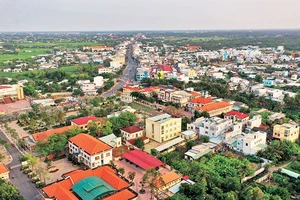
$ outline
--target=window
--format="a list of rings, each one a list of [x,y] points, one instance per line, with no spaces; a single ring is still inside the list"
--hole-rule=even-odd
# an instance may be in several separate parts
[[[244,144],[247,146],[248,146],[248,143]]]
[[[106,153],[106,157],[109,157],[110,155],[110,153]]]
[[[96,155],[95,160],[99,160],[100,158],[101,157],[97,156]]]
[[[154,124],[152,124],[152,133],[154,133]]]

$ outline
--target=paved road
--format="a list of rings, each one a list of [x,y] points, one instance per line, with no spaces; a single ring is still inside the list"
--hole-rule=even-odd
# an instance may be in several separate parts
[[[138,66],[136,62],[132,58],[132,46],[130,45],[127,56],[128,56],[128,61],[127,66],[124,70],[123,73],[119,79],[119,83],[118,81],[109,91],[102,94],[101,96],[105,97],[112,96],[121,88],[125,86],[127,83],[128,82],[133,83],[135,80],[135,76],[137,69]]]
[[[13,147],[7,150],[10,154],[12,156],[13,160],[10,165],[14,169],[10,170],[10,173],[10,179],[14,186],[16,186],[19,190],[21,195],[27,200],[40,200],[42,197],[35,185],[36,184],[31,183],[29,177],[21,171],[20,170],[21,167],[19,165],[20,163],[18,159],[21,154],[17,148],[15,147]],[[0,137],[10,143],[11,143],[2,131],[0,129]],[[14,179],[11,178],[13,175]]]

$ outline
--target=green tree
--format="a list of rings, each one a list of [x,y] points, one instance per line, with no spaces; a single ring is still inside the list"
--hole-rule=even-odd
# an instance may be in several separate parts
[[[138,138],[134,141],[134,145],[139,148],[143,150],[144,150],[144,146],[145,144],[142,138]]]
[[[257,76],[256,74],[254,81],[260,83],[262,83],[263,79],[262,75],[258,74]]]
[[[59,153],[64,150],[65,146],[66,148],[67,141],[67,137],[63,134],[53,134],[55,135],[51,135],[46,142],[42,141],[38,141],[36,144],[36,150],[44,155],[49,155],[52,153]]]
[[[106,121],[101,128],[101,131],[104,136],[112,134],[113,130],[112,132],[112,125],[110,121]]]
[[[136,175],[136,172],[130,172],[132,171],[128,172],[128,178],[132,183]]]
[[[157,156],[159,152],[157,152],[159,151],[153,148],[152,150],[151,148],[151,155],[156,156]]]
[[[5,180],[0,179],[0,200],[24,200],[24,199],[19,193],[18,189],[12,185],[9,184],[4,181]]]
[[[152,197],[155,192],[155,188],[160,187],[164,185],[166,185],[161,177],[161,173],[157,170],[153,168],[151,168],[146,171],[147,172],[143,175],[142,180],[142,189],[140,190],[144,190],[144,188],[148,188],[150,190],[151,196],[151,200],[152,198]]]
[[[121,175],[123,176],[125,172],[125,169],[123,168],[119,168],[118,170]]]

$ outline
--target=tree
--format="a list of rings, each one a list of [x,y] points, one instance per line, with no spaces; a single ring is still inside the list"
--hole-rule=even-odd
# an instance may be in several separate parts
[[[128,178],[132,183],[135,177],[136,173],[137,172],[130,172],[132,171],[128,172]]]
[[[37,176],[38,176],[40,180],[44,182],[46,185],[46,179],[48,179],[49,181],[50,176],[49,178],[49,173],[47,167],[46,169],[43,165],[42,166],[40,162],[35,171],[35,172]]]
[[[190,140],[186,142],[186,150],[189,150],[195,145],[195,141],[191,140]]]
[[[123,176],[125,172],[125,169],[123,168],[119,168],[118,170],[121,175]]]
[[[104,136],[112,134],[113,130],[112,132],[112,125],[110,121],[106,121],[101,128],[101,131]]]
[[[5,180],[0,179],[0,200],[24,200],[24,199],[19,193],[18,189],[12,185],[9,184],[4,181]]]
[[[145,144],[142,138],[138,138],[134,141],[134,145],[139,148],[143,150],[144,150],[144,146]]]
[[[191,119],[190,119],[186,117],[185,116],[182,120],[182,131],[183,131],[187,130],[187,124],[191,123],[192,122]]]
[[[256,74],[254,81],[260,83],[262,83],[263,79],[262,75],[258,74],[257,76]]]
[[[148,188],[150,190],[151,196],[151,200],[154,193],[155,193],[155,189],[161,187],[165,184],[161,176],[161,173],[157,170],[153,168],[151,168],[146,171],[147,172],[143,175],[142,180],[142,189],[140,190],[144,190],[144,188]]]
[[[94,137],[99,137],[101,132],[101,128],[100,128],[99,124],[98,124],[94,121],[92,121],[88,123],[87,129],[90,135],[92,135]]]
[[[210,141],[208,140],[210,140],[208,136],[200,136],[199,138],[200,142],[206,143]]]
[[[36,144],[36,150],[44,155],[49,155],[52,153],[59,153],[64,150],[65,147],[67,143],[67,137],[63,134],[54,134],[49,137],[46,142],[42,141],[38,141]]]
[[[151,149],[151,155],[156,156],[157,156],[159,152],[157,152],[159,151],[155,149]]]
[[[259,187],[256,187],[252,188],[248,189],[248,190],[245,195],[244,198],[246,200],[263,200],[264,198],[264,194],[260,188]]]
[[[37,93],[34,87],[32,86],[27,86],[23,87],[24,94],[28,96],[37,97]]]
[[[33,171],[35,167],[38,163],[39,162],[39,158],[32,155],[28,153],[26,154],[24,154],[24,158],[25,158],[29,166],[31,166],[31,168]]]
[[[83,96],[84,94],[82,90],[80,89],[75,89],[73,92],[73,96],[78,97],[79,96]]]

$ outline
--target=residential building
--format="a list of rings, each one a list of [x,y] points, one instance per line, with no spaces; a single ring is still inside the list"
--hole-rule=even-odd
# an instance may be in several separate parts
[[[178,174],[173,171],[167,173],[162,175],[155,180],[154,181],[153,185],[154,185],[156,191],[164,191],[177,184],[181,181],[181,175]],[[163,181],[160,181],[161,180]]]
[[[261,115],[255,115],[257,116],[253,116],[251,120],[250,118],[249,122],[248,120],[246,124],[247,129],[253,129],[255,127],[260,127],[261,123],[262,123],[262,119]]]
[[[197,139],[197,133],[193,130],[188,130],[184,131],[180,133],[179,134],[180,137],[186,140],[193,140]]]
[[[98,67],[98,74],[108,73],[112,73],[112,68],[104,67]]]
[[[285,117],[285,114],[283,113],[273,113],[273,114],[268,116],[268,119],[272,121],[279,120]]]
[[[123,128],[120,129],[121,133],[122,139],[127,140],[129,140],[137,138],[143,136],[143,129],[140,128],[135,126],[131,126]]]
[[[177,137],[177,138],[170,140],[167,142],[161,145],[156,147],[155,149],[160,153],[167,153],[175,150],[176,148],[176,147],[184,145],[186,140],[181,137]]]
[[[94,122],[99,125],[100,125],[100,126],[104,124],[105,120],[106,119],[101,118],[98,118],[94,116],[87,116],[85,117],[74,119],[71,121],[71,125],[76,126],[82,129],[83,130],[87,130],[88,125],[90,122]]]
[[[68,140],[69,153],[74,155],[78,160],[79,161],[83,161],[84,164],[91,168],[95,168],[99,166],[102,166],[106,164],[109,164],[112,159],[112,147],[109,145],[87,134],[78,134]]]
[[[208,118],[203,121],[199,128],[199,134],[202,135],[207,136],[211,138],[217,137],[221,135],[230,128],[233,124],[232,120],[219,118],[220,117],[211,117],[213,118]]]
[[[189,150],[185,153],[185,159],[190,160],[196,160],[210,152],[213,152],[215,147],[216,147],[216,144],[210,143],[202,143],[202,144],[191,147],[193,148]]]
[[[117,137],[116,135],[112,134],[105,136],[99,138],[99,140],[100,140],[105,143],[115,148],[118,147],[120,147],[122,144],[121,137]]]
[[[193,113],[197,107],[198,108],[199,108],[203,106],[208,105],[214,102],[209,98],[207,98],[197,97],[197,98],[189,100],[188,105],[188,110]]]
[[[97,91],[95,83],[87,83],[82,85],[81,84],[81,88],[84,93],[95,93]]]
[[[189,124],[187,124],[187,130],[192,130],[198,134],[200,133],[200,127],[202,126],[202,122],[206,120],[204,117],[199,117],[201,118],[198,118],[193,122]]]
[[[101,88],[103,85],[103,77],[101,76],[98,76],[94,77],[94,83],[96,88]]]
[[[201,112],[207,112],[210,116],[211,117],[218,116],[216,115],[221,115],[222,113],[226,113],[232,110],[233,106],[230,103],[221,101],[222,102],[217,102],[206,105],[199,108],[194,109],[197,110]]]
[[[113,51],[114,49],[114,47],[108,46],[84,46],[83,49],[84,52],[86,50],[94,52],[109,51]]]
[[[178,137],[178,133],[181,132],[181,123],[182,119],[178,117],[174,117],[168,114],[163,114],[154,117],[148,118],[146,120],[146,135],[147,137],[160,143],[166,141],[170,140],[174,138]]]
[[[63,179],[59,180],[45,186],[42,190],[43,199],[70,200],[92,199],[115,200],[115,199],[120,200],[136,200],[138,195],[138,194],[131,189],[130,188],[131,185],[127,179],[118,175],[115,169],[108,166],[102,166],[94,169],[82,170],[75,170],[62,175]]]
[[[241,135],[237,140],[236,145],[236,149],[237,151],[241,151],[245,154],[247,155],[251,155],[255,154],[260,150],[262,150],[266,148],[267,147],[266,143],[267,133],[258,131],[259,132],[257,132],[246,134]]]
[[[0,101],[4,102],[5,103],[11,103],[16,100],[24,99],[24,95],[23,88],[22,86],[15,84],[17,85],[0,85]]]
[[[241,112],[233,111],[233,110],[229,112],[225,114],[224,113],[224,118],[226,119],[230,119],[234,122],[236,121],[240,121],[244,124],[242,125],[245,125],[249,119],[249,115]]]
[[[285,123],[285,124],[280,125],[278,124],[274,126],[273,131],[273,138],[275,139],[284,140],[288,140],[294,142],[299,138],[299,126],[297,125]]]
[[[158,93],[158,99],[163,101],[165,102],[169,102],[178,103],[182,106],[185,106],[188,102],[188,101],[194,97],[193,95],[187,92],[183,91],[178,91],[171,89],[165,89],[167,90],[162,90],[159,92]]]
[[[0,179],[8,180],[9,178],[9,171],[6,166],[2,163],[0,163]]]
[[[274,80],[266,79],[264,79],[263,82],[264,86],[270,87],[275,85],[275,84]]]

